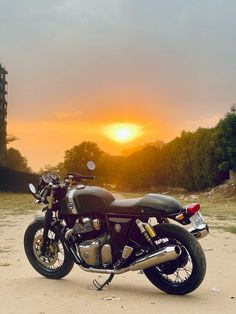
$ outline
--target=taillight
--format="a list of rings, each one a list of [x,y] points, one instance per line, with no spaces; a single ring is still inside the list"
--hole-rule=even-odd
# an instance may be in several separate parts
[[[191,216],[195,214],[200,208],[200,204],[198,203],[193,203],[189,204],[186,208],[186,213],[189,215],[187,216]]]

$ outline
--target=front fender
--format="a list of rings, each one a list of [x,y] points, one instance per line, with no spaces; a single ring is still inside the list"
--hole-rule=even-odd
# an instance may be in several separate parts
[[[34,217],[34,222],[45,222],[45,216],[41,215],[38,215]]]
[[[60,221],[54,220],[52,220],[50,224],[50,228],[52,228],[55,232],[58,237],[61,237],[61,233],[62,227],[60,224]],[[45,224],[45,216],[43,215],[37,215],[39,216],[35,216],[34,219],[33,223],[35,222],[39,222],[43,224]]]

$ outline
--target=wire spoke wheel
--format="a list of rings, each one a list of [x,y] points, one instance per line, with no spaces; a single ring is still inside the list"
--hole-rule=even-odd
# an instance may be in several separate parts
[[[35,237],[33,241],[33,249],[35,256],[40,263],[45,267],[51,269],[55,269],[60,268],[63,264],[65,258],[65,254],[63,246],[60,240],[56,239],[56,235],[53,231],[49,230],[46,251],[44,255],[42,255],[41,250],[43,243],[43,229],[41,229],[36,232]]]
[[[36,271],[42,275],[48,278],[53,279],[59,279],[64,277],[72,270],[74,263],[64,245],[60,237],[60,235],[58,236],[53,228],[49,229],[47,238],[46,249],[44,254],[42,254],[43,242],[44,221],[45,220],[41,219],[30,224],[25,233],[24,240],[24,246],[26,255],[29,261]]]
[[[171,224],[162,224],[155,226],[157,237],[154,241],[158,247],[163,247],[171,244],[178,245],[181,249],[181,255],[176,259],[144,270],[144,272],[147,277],[155,286],[164,291],[171,294],[183,295],[192,292],[200,285],[204,278],[206,270],[206,262],[204,253],[198,242],[193,235],[183,228],[179,226]]]
[[[169,244],[173,244],[174,243],[180,246],[182,251],[180,257],[176,260],[169,262],[168,262],[163,265],[156,266],[156,270],[160,275],[164,279],[171,283],[176,284],[182,283],[187,280],[188,280],[192,273],[193,269],[193,264],[192,259],[189,253],[183,245],[177,241],[172,241],[174,240],[170,239]]]

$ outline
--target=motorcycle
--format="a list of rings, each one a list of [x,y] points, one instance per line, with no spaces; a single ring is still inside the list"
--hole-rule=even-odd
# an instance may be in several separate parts
[[[36,203],[47,204],[43,209],[46,215],[38,217],[28,226],[24,236],[24,249],[29,262],[38,273],[50,279],[60,279],[69,274],[75,264],[79,265],[84,271],[109,275],[108,279],[102,284],[95,280],[93,282],[97,290],[101,290],[112,281],[114,275],[122,274],[129,271],[142,271],[153,285],[165,292],[171,294],[182,295],[192,292],[200,285],[204,278],[206,270],[206,259],[198,240],[206,236],[209,231],[199,210],[201,206],[197,203],[193,203],[183,208],[175,198],[160,194],[148,194],[143,197],[130,199],[116,199],[108,190],[95,186],[86,186],[81,184],[82,180],[95,178],[91,173],[95,168],[95,164],[90,161],[86,164],[89,170],[88,176],[73,173],[69,173],[63,181],[57,173],[49,172],[44,174],[40,177],[37,189],[33,184],[29,184],[30,191],[36,199]],[[192,224],[192,228],[188,230],[182,226]]]

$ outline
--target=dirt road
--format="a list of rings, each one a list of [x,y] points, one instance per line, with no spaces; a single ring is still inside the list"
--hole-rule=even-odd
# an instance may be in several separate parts
[[[25,228],[32,219],[34,215],[6,216],[0,219],[0,227],[0,313],[28,313],[32,314],[55,313],[130,313],[144,314],[153,313],[236,313],[236,235],[220,232],[215,230],[206,238],[201,240],[207,259],[207,273],[203,284],[192,294],[185,296],[174,296],[165,294],[149,283],[145,276],[136,272],[117,275],[109,287],[103,291],[97,292],[93,286],[92,282],[94,278],[103,281],[106,277],[81,271],[77,265],[65,279],[56,281],[46,279],[35,272],[26,259],[23,249],[23,236]]]

